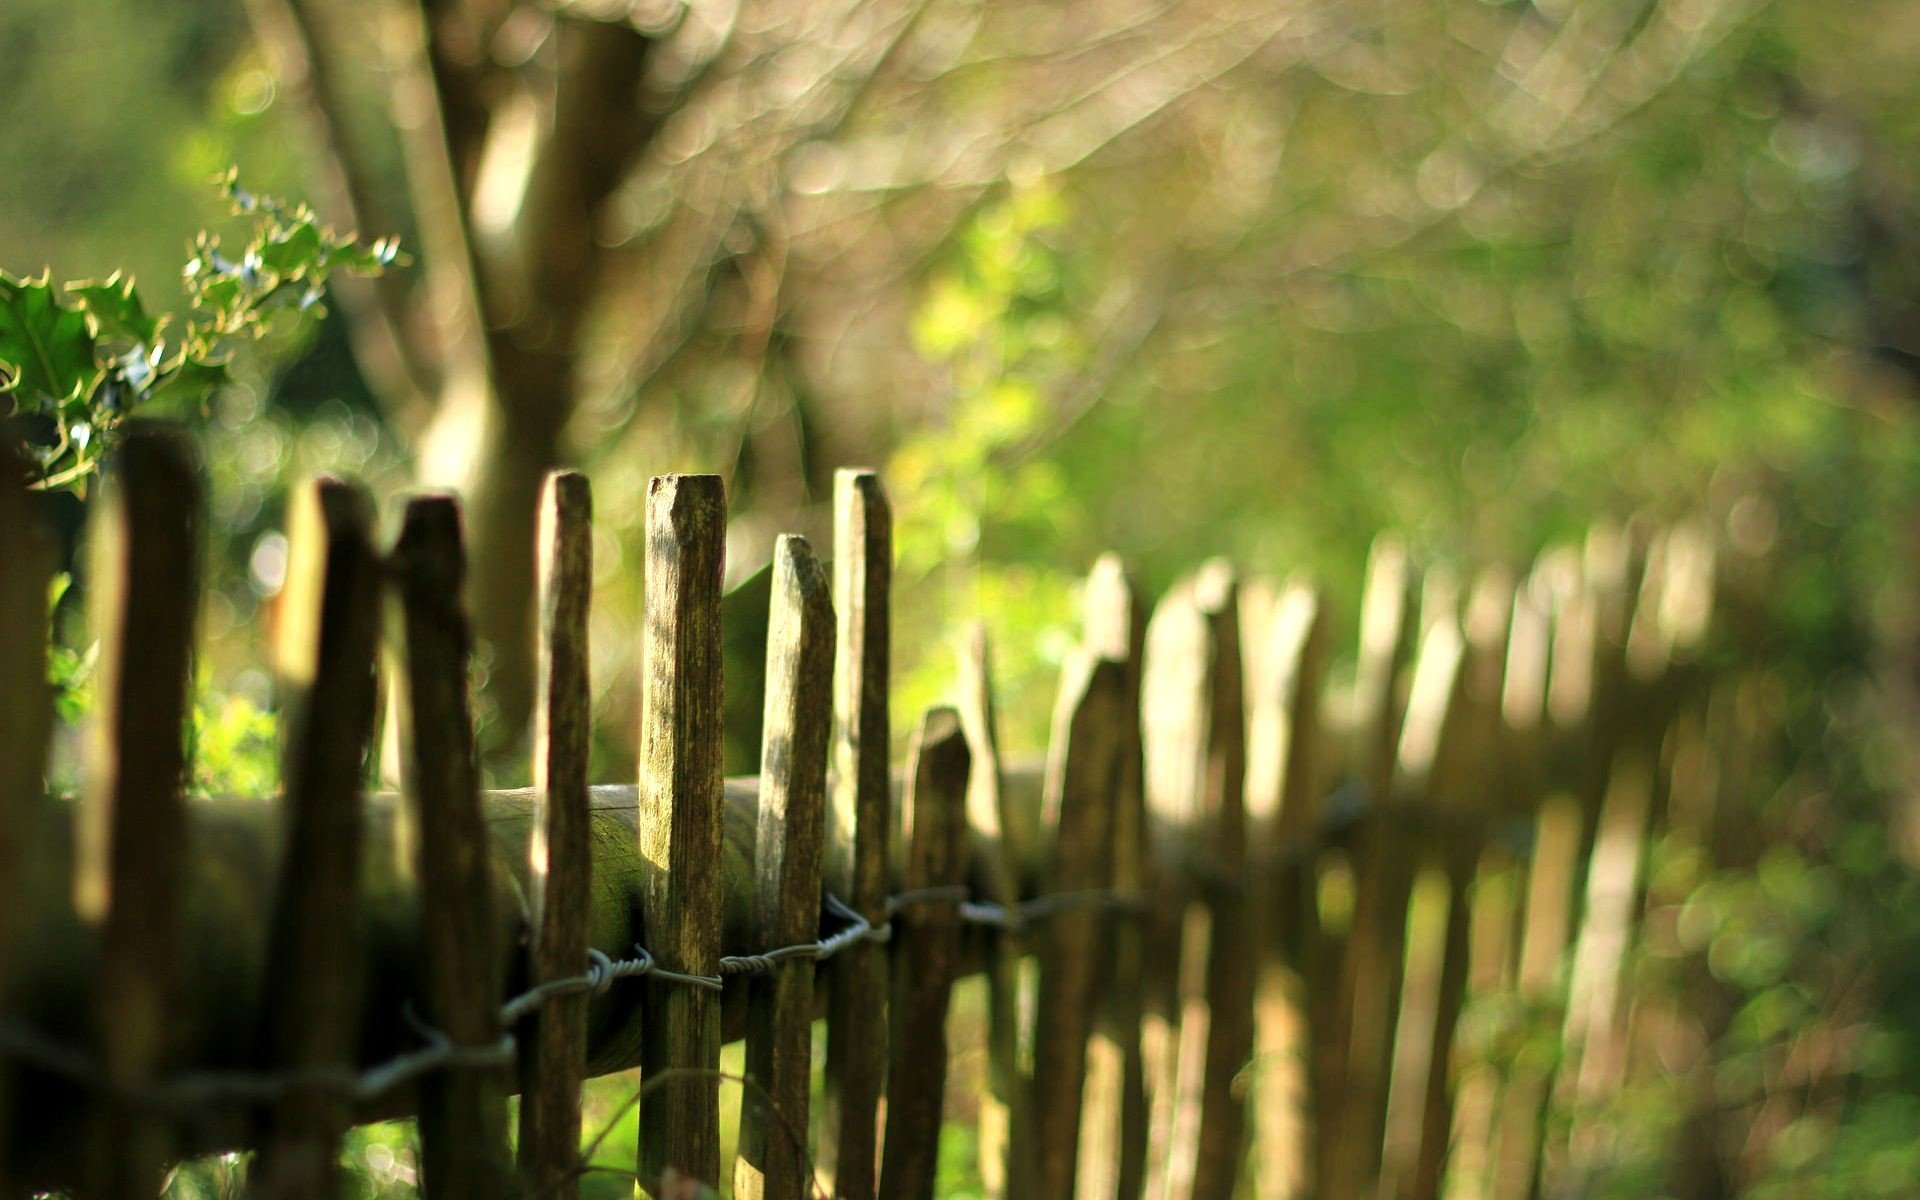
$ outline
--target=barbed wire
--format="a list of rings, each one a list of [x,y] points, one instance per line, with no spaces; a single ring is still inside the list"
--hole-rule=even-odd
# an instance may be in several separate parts
[[[941,885],[886,896],[876,922],[830,892],[822,893],[821,912],[842,926],[817,940],[754,953],[720,957],[713,975],[667,969],[644,945],[634,944],[632,958],[618,959],[591,947],[582,974],[545,981],[507,999],[498,1010],[502,1036],[487,1045],[460,1045],[404,1007],[402,1017],[424,1044],[369,1068],[333,1067],[264,1071],[230,1070],[179,1072],[149,1083],[110,1079],[89,1054],[12,1020],[0,1020],[0,1055],[176,1118],[198,1107],[263,1105],[295,1092],[329,1094],[357,1105],[366,1105],[429,1073],[442,1070],[499,1069],[513,1065],[519,1048],[512,1028],[557,997],[606,994],[617,980],[648,977],[667,983],[722,993],[728,979],[767,973],[793,961],[823,962],[858,944],[890,942],[896,917],[906,909],[927,904],[953,904],[960,923],[1015,934],[1060,913],[1091,910],[1140,915],[1150,909],[1149,893],[1098,889],[1048,893],[1011,905],[976,900],[966,885]],[[1336,793],[1307,837],[1245,864],[1250,872],[1301,863],[1367,815],[1372,806],[1364,795]],[[1525,857],[1524,834],[1509,826],[1501,839]]]
[[[496,1069],[512,1065],[519,1049],[512,1027],[562,996],[606,994],[617,980],[643,977],[719,992],[729,978],[767,973],[790,961],[825,961],[856,944],[890,942],[894,916],[907,907],[941,902],[957,904],[961,922],[1013,930],[1057,912],[1090,907],[1143,908],[1146,897],[1129,893],[1075,892],[1044,895],[1011,907],[973,901],[966,886],[918,889],[886,898],[884,919],[876,924],[828,891],[822,898],[823,912],[844,926],[821,939],[751,954],[722,956],[714,976],[664,968],[644,945],[634,945],[634,957],[617,960],[597,948],[588,949],[588,967],[582,974],[545,981],[504,1001],[498,1013],[503,1035],[487,1045],[459,1045],[405,1007],[401,1017],[425,1044],[370,1068],[300,1068],[272,1071],[223,1070],[179,1072],[149,1083],[109,1079],[90,1055],[13,1020],[0,1021],[0,1054],[142,1107],[177,1116],[184,1110],[222,1105],[261,1105],[295,1092],[329,1094],[355,1104],[368,1104],[431,1072],[452,1069]]]

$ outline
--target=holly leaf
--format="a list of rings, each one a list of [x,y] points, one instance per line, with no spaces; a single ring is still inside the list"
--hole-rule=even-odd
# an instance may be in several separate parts
[[[321,262],[324,249],[320,232],[311,219],[307,218],[275,230],[259,244],[257,252],[261,262],[266,269],[284,276],[295,275]]]
[[[156,336],[160,322],[146,313],[132,278],[116,272],[103,281],[83,281],[66,284],[66,290],[80,301],[81,306],[94,321],[95,336],[125,338],[139,344],[149,344]]]
[[[8,369],[9,379],[4,385],[26,412],[56,407],[73,396],[90,392],[102,371],[94,356],[93,337],[83,310],[63,306],[45,274],[36,280],[19,280],[0,270],[0,360]]]
[[[214,389],[229,379],[228,360],[210,358],[184,350],[172,360],[161,365],[148,396],[155,402],[178,401],[196,405],[203,404]]]

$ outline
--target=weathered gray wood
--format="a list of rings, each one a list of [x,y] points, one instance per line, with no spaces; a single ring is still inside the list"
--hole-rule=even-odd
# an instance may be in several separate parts
[[[1112,885],[1112,811],[1129,722],[1136,710],[1129,709],[1126,663],[1083,649],[1068,659],[1054,716],[1042,817],[1043,837],[1050,836],[1044,893],[1072,894],[1104,891]],[[1096,1007],[1103,918],[1097,908],[1067,909],[1051,915],[1039,936],[1040,974],[1034,1033],[1033,1106],[1036,1196],[1073,1197],[1088,1049]]]
[[[364,487],[325,477],[296,492],[289,521],[290,563],[279,604],[277,669],[286,715],[283,749],[287,842],[273,903],[262,1057],[277,1069],[298,1070],[349,1066],[358,1040],[363,961],[361,907],[362,777],[372,728],[380,615],[380,565],[371,541],[375,507]],[[250,1192],[263,1198],[335,1195],[340,1189],[339,1141],[352,1116],[341,1097],[295,1091],[269,1111],[249,1177]]]
[[[1141,1043],[1142,920],[1137,914],[1110,915],[1106,923],[1100,999],[1094,1037],[1089,1045],[1075,1195],[1083,1200],[1134,1200],[1145,1185],[1148,1111]],[[1141,669],[1146,623],[1136,584],[1119,557],[1107,554],[1097,561],[1087,579],[1083,601],[1083,641],[1090,653],[1125,664],[1125,710],[1112,803],[1113,887],[1124,894],[1144,891],[1148,877],[1140,719]]]
[[[834,654],[834,621],[829,580],[805,539],[784,535],[776,545],[768,638],[756,860],[756,928],[768,948],[808,943],[817,936]],[[743,1200],[799,1200],[810,1193],[812,1176],[807,1144],[813,1000],[813,966],[804,958],[779,965],[768,975],[751,979],[746,1073],[764,1088],[764,1096],[750,1094],[744,1101],[733,1194]]]
[[[950,899],[909,904],[894,917],[897,941],[892,989],[891,1054],[887,1084],[887,1122],[879,1192],[891,1200],[933,1200],[948,1059],[946,1023],[952,983],[959,969],[959,906]],[[966,868],[966,793],[971,757],[955,711],[939,707],[927,713],[914,739],[909,768],[910,791],[903,804],[903,835],[908,848],[902,887],[907,891],[964,885]]]
[[[979,1103],[978,1153],[985,1200],[1017,1200],[1032,1194],[1032,1165],[1025,1078],[1020,1063],[1021,979],[1026,940],[1018,929],[995,930],[988,980],[987,1088]],[[1004,802],[992,686],[990,645],[985,622],[972,622],[961,635],[956,706],[972,757],[967,804],[971,859],[988,869],[973,882],[985,899],[1008,907],[1018,902],[1018,866],[1025,861],[1020,833],[1009,820]]]
[[[465,575],[460,509],[451,496],[426,494],[408,502],[389,566],[398,604],[394,630],[398,650],[404,809],[421,914],[424,1021],[458,1046],[487,1047],[500,1039],[499,997],[486,834],[481,812],[468,696],[470,637],[461,591]],[[506,1141],[505,1077],[497,1071],[431,1072],[420,1085],[422,1195],[449,1200],[506,1196],[513,1190]]]
[[[128,430],[102,495],[93,537],[94,627],[101,639],[98,674],[99,711],[93,724],[86,782],[78,815],[75,904],[83,918],[100,926],[101,975],[112,983],[94,990],[95,1034],[101,1072],[114,1087],[138,1086],[160,1073],[171,1053],[169,1010],[181,987],[180,901],[185,873],[184,730],[188,711],[193,637],[197,603],[203,495],[194,454],[179,434],[145,425]],[[108,1198],[153,1196],[168,1147],[164,1126],[116,1099],[103,1097],[95,1130],[90,1194]]]
[[[830,888],[870,922],[884,921],[891,818],[888,712],[892,515],[879,477],[871,470],[840,470],[835,476],[834,590],[836,637],[832,802],[828,811],[826,877]],[[887,1068],[887,959],[884,947],[863,944],[847,949],[828,971],[832,993],[828,1023],[827,1058],[818,1147],[818,1173],[837,1200],[873,1200],[877,1183],[876,1117]]]
[[[42,807],[44,766],[52,711],[52,696],[47,681],[48,591],[53,571],[54,549],[40,518],[35,498],[27,489],[28,467],[9,444],[0,440],[0,984],[9,977],[9,946],[26,889],[20,877],[22,859],[31,853],[30,830]],[[0,1195],[14,1194],[7,1147],[0,1141]],[[6,1083],[0,1079],[0,1127],[9,1122]]]
[[[723,794],[721,591],[724,563],[726,503],[721,479],[712,475],[666,475],[651,480],[647,511],[646,619],[642,673],[640,764],[642,856],[648,864],[644,918],[647,946],[662,966],[676,972],[713,975],[720,955]],[[669,1070],[693,1072],[648,1095],[640,1113],[640,1173],[645,1186],[658,1186],[669,1171],[717,1187],[720,1169],[718,1079],[697,1073],[717,1071],[721,1041],[719,998],[705,989],[650,979],[643,1049],[643,1079]]]
[[[586,965],[592,865],[589,839],[588,770],[591,731],[588,629],[593,574],[591,489],[586,478],[575,471],[551,472],[543,488],[536,544],[537,597],[540,626],[533,754],[536,808],[529,850],[530,984],[579,975]],[[588,998],[584,995],[555,996],[526,1021],[522,1032],[522,1099],[519,1111],[518,1165],[525,1187],[534,1194],[560,1186],[578,1159],[581,1120],[580,1091],[586,1064]]]

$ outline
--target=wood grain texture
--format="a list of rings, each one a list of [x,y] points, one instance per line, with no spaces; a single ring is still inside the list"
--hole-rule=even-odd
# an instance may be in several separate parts
[[[287,714],[282,733],[287,841],[272,906],[262,1058],[280,1070],[350,1066],[358,1040],[363,966],[361,903],[362,783],[374,712],[380,613],[380,564],[372,544],[373,502],[364,487],[324,477],[299,490],[292,502],[289,523],[290,563],[279,603],[280,685]],[[344,1101],[323,1094],[294,1092],[269,1111],[248,1179],[252,1194],[268,1197],[331,1195],[340,1191],[339,1141],[352,1115]]]
[[[835,475],[833,572],[836,631],[832,773],[825,866],[828,887],[871,922],[884,921],[890,854],[892,800],[889,763],[890,599],[893,519],[881,481],[871,470],[841,470]],[[872,1200],[877,1188],[877,1113],[887,1070],[887,950],[864,943],[845,952],[831,965],[827,1057],[818,1147],[818,1174],[837,1200]]]
[[[425,495],[409,500],[388,567],[398,603],[394,632],[398,650],[404,809],[422,928],[422,1020],[459,1046],[488,1046],[498,1042],[502,980],[497,972],[486,832],[481,813],[468,690],[470,635],[461,595],[466,565],[458,503],[448,495]],[[428,1074],[420,1084],[422,1195],[447,1200],[506,1196],[513,1188],[506,1134],[505,1079],[502,1072],[466,1070]]]
[[[960,927],[957,905],[950,900],[911,904],[896,915],[889,1072],[887,1080],[887,1122],[879,1192],[890,1200],[933,1200],[948,1059],[946,1024],[951,987],[959,966]],[[906,891],[963,884],[966,870],[966,793],[971,759],[957,713],[946,707],[927,712],[913,742],[909,766],[909,792],[903,803],[906,860],[901,884]]]
[[[142,424],[128,430],[105,486],[93,531],[94,629],[99,633],[98,702],[78,820],[75,903],[83,918],[100,925],[102,971],[114,984],[95,991],[95,1031],[101,1071],[113,1085],[137,1085],[158,1075],[169,1059],[169,1009],[180,992],[181,902],[186,863],[184,732],[188,709],[204,501],[195,458],[183,436]],[[90,1194],[108,1198],[153,1196],[169,1143],[161,1123],[113,1100],[103,1100],[96,1128]]]
[[[1100,994],[1094,1036],[1089,1047],[1074,1195],[1084,1200],[1134,1200],[1144,1188],[1148,1134],[1148,1108],[1141,1040],[1143,921],[1137,914],[1115,914],[1106,921]],[[1112,805],[1112,886],[1120,892],[1141,892],[1148,886],[1149,870],[1141,740],[1141,668],[1147,621],[1137,583],[1120,557],[1105,554],[1092,567],[1083,594],[1083,643],[1092,654],[1124,663],[1124,708]]]
[[[1028,1124],[1027,1082],[1020,1063],[1022,965],[1028,941],[1019,929],[994,930],[988,982],[987,1047],[987,1087],[979,1104],[978,1151],[983,1193],[987,1200],[1016,1200],[1033,1194],[1033,1166]],[[991,675],[991,649],[985,622],[971,622],[961,634],[958,661],[957,708],[972,757],[967,806],[971,861],[986,868],[972,880],[977,896],[1009,908],[1020,901],[1018,875],[1026,839],[1010,818],[1004,799]]]
[[[648,949],[669,970],[712,976],[720,958],[723,779],[721,592],[724,562],[726,503],[721,479],[712,475],[665,475],[651,480],[647,505],[646,603],[640,736],[641,852],[648,866],[643,919]],[[640,1116],[639,1171],[645,1186],[655,1186],[671,1171],[717,1188],[720,1170],[718,1080],[691,1074],[645,1098]],[[643,1078],[670,1070],[717,1071],[721,1041],[719,997],[703,989],[649,980],[649,1009],[643,1036]]]
[[[586,967],[592,882],[588,777],[591,730],[588,633],[592,585],[592,500],[588,479],[574,471],[550,472],[542,493],[536,544],[537,608],[540,623],[534,720],[533,772],[537,802],[529,848],[529,982],[534,985],[579,974]],[[552,998],[522,1026],[522,1099],[519,1111],[518,1165],[525,1188],[534,1193],[559,1186],[578,1160],[581,1122],[580,1091],[586,1065],[588,996],[573,995]]]
[[[1042,894],[1103,891],[1113,886],[1113,809],[1130,711],[1125,662],[1081,650],[1068,659],[1054,716],[1042,817],[1043,836],[1050,835]],[[1065,909],[1051,916],[1037,938],[1040,972],[1034,1031],[1033,1110],[1037,1196],[1074,1196],[1088,1049],[1096,1008],[1104,919],[1099,909]]]
[[[780,537],[775,551],[768,639],[756,858],[755,924],[763,945],[770,948],[812,942],[818,931],[835,634],[830,582],[806,540],[789,535]],[[747,1074],[761,1084],[766,1097],[750,1095],[743,1103],[733,1194],[743,1200],[797,1200],[810,1194],[813,1181],[807,1144],[814,972],[811,959],[779,964],[770,974],[751,977],[747,1042]]]

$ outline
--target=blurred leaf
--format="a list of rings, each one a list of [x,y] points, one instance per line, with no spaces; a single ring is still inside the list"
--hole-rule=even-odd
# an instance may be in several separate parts
[[[61,305],[45,273],[37,280],[19,280],[0,270],[0,363],[5,363],[11,377],[4,388],[13,392],[22,411],[44,411],[91,390],[101,371],[93,353],[94,343],[83,311]]]
[[[147,314],[135,288],[135,281],[116,272],[104,281],[83,281],[66,284],[66,291],[77,298],[94,323],[97,336],[126,338],[140,345],[151,343],[157,334],[160,322]]]

